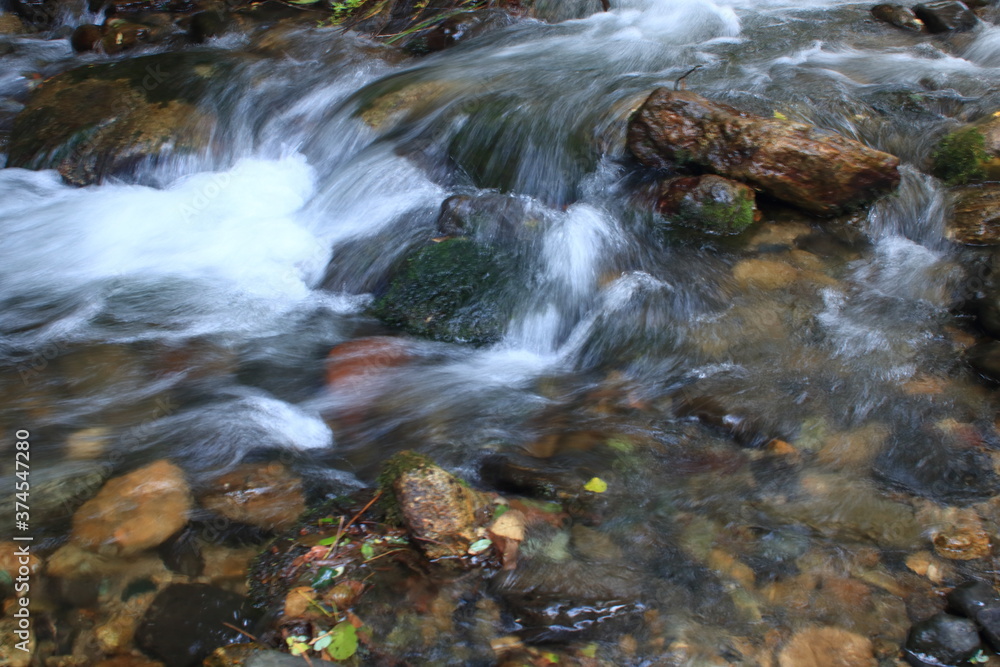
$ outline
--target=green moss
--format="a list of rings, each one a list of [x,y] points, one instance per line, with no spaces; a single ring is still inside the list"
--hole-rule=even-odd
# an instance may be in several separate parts
[[[382,496],[380,503],[385,511],[387,523],[398,525],[402,523],[402,516],[394,488],[395,481],[403,474],[412,470],[435,466],[434,461],[426,455],[410,450],[404,450],[390,457],[383,465],[382,470],[377,479],[377,484]]]
[[[754,200],[742,198],[733,203],[711,202],[705,202],[700,208],[699,221],[702,225],[718,233],[733,234],[739,234],[754,223]]]
[[[484,345],[499,341],[506,319],[503,306],[512,271],[509,261],[488,248],[464,239],[454,239],[422,247],[407,259],[404,266],[392,280],[387,290],[373,305],[371,313],[387,324],[398,327],[412,334],[442,341]]]
[[[985,178],[986,174],[982,163],[990,159],[984,148],[985,142],[983,135],[973,127],[952,133],[943,139],[933,154],[933,174],[950,185],[958,185]]]

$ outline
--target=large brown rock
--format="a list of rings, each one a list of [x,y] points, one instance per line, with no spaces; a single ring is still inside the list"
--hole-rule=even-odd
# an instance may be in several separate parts
[[[199,103],[211,79],[227,71],[230,64],[214,54],[196,53],[166,53],[77,68],[58,75],[44,82],[32,95],[14,122],[9,145],[8,166],[35,169],[57,169],[69,183],[84,185],[101,182],[108,177],[131,178],[138,164],[163,158],[168,155],[192,155],[208,150],[215,124],[215,114]]]
[[[951,193],[954,199],[954,207],[947,221],[946,236],[953,241],[969,245],[1000,245],[1000,185],[987,184],[980,186],[962,186],[954,188]]]
[[[186,524],[192,505],[191,494],[183,473],[176,465],[164,460],[160,460],[122,476],[109,480],[93,498],[82,505],[74,514],[71,541],[84,548],[112,555],[131,555],[160,544]]]
[[[805,124],[755,116],[709,100],[691,91],[673,91],[663,88],[653,92],[629,122],[628,147],[643,164],[656,168],[687,166],[745,182],[771,196],[817,214],[830,215],[862,205],[895,188],[899,184],[898,159],[852,140]]]
[[[305,499],[301,480],[281,464],[276,462],[266,465],[245,464],[217,479],[215,488],[199,498],[202,505],[232,520],[270,530],[280,530],[290,527],[305,509]]]

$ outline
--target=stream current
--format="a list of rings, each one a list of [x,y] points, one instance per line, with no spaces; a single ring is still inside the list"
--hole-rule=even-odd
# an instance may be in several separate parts
[[[382,461],[402,448],[423,451],[476,484],[488,457],[509,456],[561,489],[598,476],[609,484],[597,530],[638,579],[646,628],[590,634],[628,664],[755,664],[803,627],[835,625],[871,638],[882,664],[891,664],[908,626],[940,604],[934,588],[992,575],[992,559],[953,561],[935,553],[933,538],[945,529],[994,530],[998,520],[996,395],[964,362],[963,353],[980,335],[960,307],[989,289],[989,253],[946,241],[947,189],[925,172],[925,161],[943,133],[1000,108],[1000,26],[990,23],[948,39],[902,32],[870,19],[868,4],[815,0],[616,0],[605,14],[596,2],[564,7],[561,23],[526,20],[420,59],[381,58],[368,40],[332,29],[288,28],[265,57],[246,36],[229,34],[197,49],[234,57],[236,64],[203,101],[221,114],[210,151],[138,167],[130,177],[81,188],[64,184],[56,172],[0,169],[0,296],[1,496],[12,496],[14,431],[30,430],[39,553],[65,541],[71,508],[40,495],[166,457],[179,464],[197,489],[242,461],[279,458],[305,479],[313,496],[336,495],[371,483]],[[762,222],[738,242],[675,231],[637,199],[637,170],[625,153],[626,118],[654,87],[667,86],[697,66],[684,80],[687,89],[749,111],[812,123],[896,155],[903,163],[899,192],[848,218],[822,220],[765,204]],[[324,386],[326,354],[346,341],[394,333],[366,314],[374,293],[406,254],[432,236],[443,200],[499,192],[530,213],[532,225],[494,232],[517,253],[519,292],[500,340],[484,347],[407,339],[407,362],[339,388]],[[0,37],[0,112],[14,113],[34,80],[107,55],[74,56],[66,38],[55,33]],[[537,546],[536,580],[587,576],[588,569],[564,566],[564,558],[601,559],[570,547]],[[377,124],[363,113],[379,98],[402,90],[418,92]],[[792,267],[797,279],[775,284],[752,273],[772,261]],[[568,599],[588,595],[588,583],[575,580],[550,584]],[[81,432],[101,443],[96,454],[81,455],[69,446]],[[412,661],[449,662],[448,647],[435,644]],[[68,625],[70,604],[53,593],[53,616]],[[942,573],[934,582],[913,563],[931,561]]]

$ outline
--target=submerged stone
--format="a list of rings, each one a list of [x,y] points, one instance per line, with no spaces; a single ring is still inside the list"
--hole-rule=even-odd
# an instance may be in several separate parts
[[[199,664],[218,647],[247,640],[237,628],[248,629],[250,624],[243,614],[244,596],[203,584],[173,584],[164,589],[155,599],[143,618],[137,633],[136,642],[144,652],[162,661],[166,667],[191,667]]]
[[[853,140],[805,124],[755,116],[709,100],[689,91],[676,91],[660,88],[652,93],[628,124],[628,147],[644,165],[655,168],[691,167],[748,183],[766,194],[814,213],[831,215],[863,205],[894,189],[899,184],[898,159]]]
[[[506,293],[511,277],[511,268],[499,254],[465,239],[454,239],[422,247],[407,258],[403,267],[392,280],[387,290],[377,299],[372,308],[372,314],[386,323],[413,334],[437,340],[482,345],[494,343],[500,338],[507,320]]]
[[[192,504],[190,492],[182,471],[174,464],[161,460],[122,476],[109,480],[94,497],[82,505],[73,516],[72,542],[90,550],[120,555],[130,555],[158,545],[185,526]]]
[[[200,503],[205,507],[231,520],[252,525],[267,530],[282,530],[291,526],[305,509],[305,498],[301,480],[280,463],[275,462],[265,465],[245,464],[215,480],[215,487],[199,498]]]
[[[932,617],[913,626],[908,634],[905,646],[905,656],[908,662],[916,667],[927,665],[957,665],[973,657],[981,645],[975,624],[969,620],[943,613],[939,613]]]
[[[795,634],[779,655],[779,667],[875,667],[878,663],[875,657],[872,642],[866,637],[835,627],[808,628]]]
[[[961,186],[953,189],[951,193],[954,200],[953,210],[946,223],[946,236],[953,241],[967,245],[978,246],[1000,244],[1000,186],[991,184],[974,186]]]

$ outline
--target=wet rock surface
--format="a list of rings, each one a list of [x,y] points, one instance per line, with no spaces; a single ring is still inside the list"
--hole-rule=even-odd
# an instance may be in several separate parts
[[[898,159],[849,139],[799,123],[757,117],[708,100],[690,91],[655,90],[629,122],[628,144],[632,153],[646,166],[657,168],[674,168],[689,165],[745,182],[769,195],[815,213],[827,215],[862,205],[895,188],[899,181]]]
[[[279,463],[265,465],[245,464],[215,480],[215,489],[198,497],[200,505],[232,520],[268,530],[284,530],[294,523],[305,508],[305,499],[301,480]]]
[[[955,202],[953,213],[948,219],[947,235],[951,240],[968,245],[1000,245],[1000,186],[986,184],[977,186],[965,186],[954,188],[951,192]]]
[[[8,165],[36,169],[56,168],[69,183],[84,185],[100,182],[111,176],[127,177],[137,165],[171,155],[196,154],[206,149],[214,123],[213,114],[196,104],[211,77],[224,67],[214,55],[175,53],[149,56],[118,62],[87,66],[53,77],[38,88],[14,122],[9,148]]]
[[[917,17],[912,9],[896,4],[879,4],[871,9],[871,14],[877,19],[890,24],[896,27],[915,32],[921,32],[925,27],[923,21]]]
[[[165,461],[159,461],[119,477],[109,480],[94,497],[82,505],[73,515],[72,543],[94,551],[123,555],[133,554],[160,544],[186,524],[192,505],[191,494],[183,473],[177,466]]]
[[[157,596],[143,618],[137,633],[137,644],[147,653],[163,662],[166,667],[196,667],[217,647],[247,640],[239,630],[249,631],[250,621],[242,612],[244,600],[242,596],[201,584],[177,584],[167,588]]]
[[[375,302],[371,312],[387,324],[398,327],[409,333],[437,340],[485,345],[499,340],[505,321],[504,315],[509,306],[510,261],[485,247],[464,239],[454,239],[423,246],[407,259],[384,293]]]
[[[926,665],[949,665],[960,664],[973,657],[982,645],[975,625],[972,621],[947,614],[941,613],[913,626],[908,635],[905,647],[906,658],[909,663],[918,667]]]
[[[933,2],[921,3],[913,7],[914,14],[924,22],[928,31],[932,33],[940,33],[954,31],[965,31],[973,29],[979,21],[976,16],[965,3],[954,0],[938,0]]]
[[[668,181],[659,188],[657,207],[658,212],[670,219],[685,225],[700,228],[712,233],[725,234],[738,234],[754,223],[756,210],[754,191],[748,186],[713,175],[697,177],[683,177]]]

